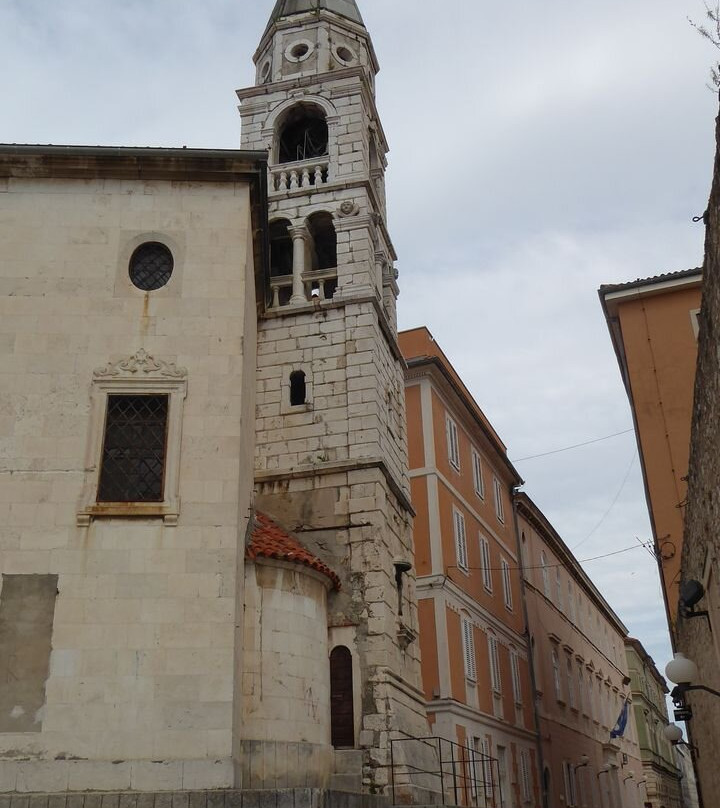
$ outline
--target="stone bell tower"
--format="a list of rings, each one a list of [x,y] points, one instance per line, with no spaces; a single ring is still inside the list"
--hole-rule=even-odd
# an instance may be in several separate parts
[[[384,181],[387,145],[375,104],[374,85],[379,66],[355,0],[278,0],[255,56],[256,86],[240,90],[243,149],[269,150],[270,267],[258,324],[255,480],[256,505],[337,573],[341,587],[328,595],[328,651],[340,649],[352,663],[343,684],[330,678],[331,704],[318,706],[329,713],[328,747],[355,750],[358,790],[388,793],[390,739],[429,735],[420,682],[417,623],[404,407],[403,362],[396,340],[396,258],[387,229]]]

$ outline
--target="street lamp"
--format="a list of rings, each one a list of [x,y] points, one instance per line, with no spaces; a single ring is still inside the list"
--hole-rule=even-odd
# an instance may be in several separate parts
[[[612,768],[610,764],[605,764],[600,767],[596,776],[597,776],[598,780],[601,774],[608,773],[611,769]]]
[[[634,779],[634,775],[635,776],[633,771],[630,771],[627,775],[623,780],[624,785],[628,780],[630,780]]]
[[[671,692],[671,698],[676,708],[675,715],[676,720],[688,720],[692,718],[692,711],[685,701],[685,696],[687,692],[699,690],[720,697],[720,691],[711,688],[701,684],[691,684],[698,676],[698,668],[694,661],[688,658],[682,652],[677,652],[671,662],[665,667],[666,678],[676,685]]]
[[[575,772],[580,768],[587,767],[590,762],[590,758],[587,754],[580,755],[580,763],[573,766]]]
[[[693,750],[699,758],[699,751],[696,747],[689,744],[683,740],[683,733],[681,728],[673,723],[669,723],[663,730],[664,737],[674,746],[683,745]]]

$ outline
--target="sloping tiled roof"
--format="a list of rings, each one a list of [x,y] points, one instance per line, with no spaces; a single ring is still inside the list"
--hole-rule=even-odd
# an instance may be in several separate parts
[[[702,268],[692,268],[690,269],[665,273],[650,277],[617,284],[602,284],[599,291],[604,294],[620,291],[653,284],[676,280],[697,275],[702,276]]]
[[[311,553],[293,536],[287,532],[266,515],[260,512],[255,512],[254,523],[250,542],[246,551],[247,558],[254,559],[260,557],[275,559],[307,566],[314,570],[323,574],[331,580],[336,589],[340,589],[340,579],[325,563]]]

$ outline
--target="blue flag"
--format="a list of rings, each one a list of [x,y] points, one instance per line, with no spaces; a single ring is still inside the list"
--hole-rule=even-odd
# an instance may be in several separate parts
[[[611,738],[614,739],[623,736],[626,728],[628,719],[629,703],[627,697],[624,702],[616,723],[610,734]]]

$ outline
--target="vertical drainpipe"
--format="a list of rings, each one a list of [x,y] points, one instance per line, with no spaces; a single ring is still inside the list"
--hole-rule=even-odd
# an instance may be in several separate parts
[[[521,595],[525,625],[525,630],[532,690],[533,711],[536,731],[538,762],[539,767],[540,787],[543,808],[549,808],[548,797],[546,790],[544,772],[545,768],[542,747],[539,711],[537,701],[537,681],[534,663],[534,658],[529,626],[528,611],[521,540],[521,533],[519,529],[517,507],[517,495],[519,491],[519,486],[514,486],[512,490],[512,496],[513,518],[516,538],[518,565],[520,573]]]

